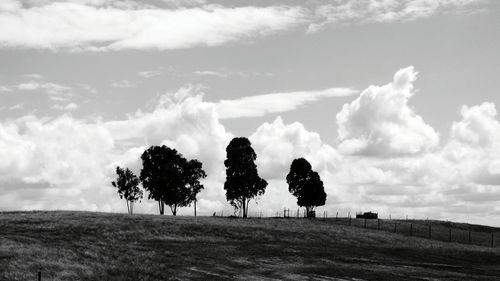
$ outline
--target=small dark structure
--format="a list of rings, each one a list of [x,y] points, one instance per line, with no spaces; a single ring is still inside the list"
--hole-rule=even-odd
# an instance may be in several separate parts
[[[378,213],[374,213],[370,211],[371,212],[367,212],[361,213],[363,212],[356,213],[356,218],[359,219],[378,219]]]

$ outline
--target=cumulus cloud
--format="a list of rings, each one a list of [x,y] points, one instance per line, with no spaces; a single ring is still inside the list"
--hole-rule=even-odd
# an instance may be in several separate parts
[[[387,157],[413,155],[430,151],[439,144],[439,135],[432,127],[425,123],[422,117],[417,114],[408,104],[409,99],[414,95],[413,84],[416,79],[417,75],[412,66],[397,71],[392,82],[383,86],[371,86],[362,92],[359,97],[352,102],[343,106],[341,111],[336,115],[338,128],[339,149],[342,153],[368,156]]]
[[[132,168],[137,174],[140,170],[140,155],[148,146],[165,144],[177,149],[187,157],[201,160],[209,176],[205,181],[207,190],[201,198],[208,201],[203,204],[210,207],[209,201],[224,202],[222,191],[218,190],[218,185],[223,177],[223,158],[225,154],[225,148],[231,136],[218,121],[213,105],[202,101],[201,95],[183,93],[175,95],[166,95],[158,107],[149,113],[138,112],[127,120],[101,122],[97,120],[84,121],[65,114],[56,118],[39,118],[31,115],[0,123],[0,152],[4,157],[0,164],[0,187],[15,189],[8,192],[22,197],[27,190],[36,195],[36,200],[23,201],[25,208],[59,209],[63,208],[97,210],[121,210],[121,205],[109,183],[113,179],[116,165],[125,165]],[[155,211],[154,204],[145,204],[138,210],[147,211]],[[20,209],[13,204],[2,205],[2,208]],[[6,196],[1,194],[0,200]]]
[[[463,106],[461,112],[462,120],[453,123],[450,134],[450,140],[443,149],[443,155],[448,160],[455,164],[457,172],[460,176],[456,181],[467,182],[472,182],[485,185],[500,185],[500,123],[496,120],[497,112],[494,103],[483,103],[483,104],[471,107]]]
[[[318,133],[306,130],[302,124],[298,122],[287,124],[284,123],[281,117],[277,117],[272,123],[265,123],[258,127],[256,131],[249,137],[258,156],[257,161],[259,170],[263,177],[267,179],[279,179],[283,180],[288,172],[292,161],[296,158],[303,157],[307,159],[316,171],[320,172],[333,171],[339,163],[341,158],[334,148],[329,145],[323,143]]]
[[[356,93],[355,90],[347,88],[330,88],[319,91],[305,91],[295,92],[275,93],[245,97],[239,99],[229,100],[220,100],[215,106],[220,118],[227,119],[234,118],[263,116],[272,113],[280,113],[296,109],[307,103],[316,101],[327,98],[336,97],[344,97],[352,95]]]
[[[323,20],[310,24],[307,31],[310,32],[316,32],[328,25],[337,24],[356,23],[354,24],[373,23],[406,22],[450,12],[461,13],[469,13],[478,9],[478,5],[485,1],[481,0],[436,0],[432,1],[426,0],[391,0],[387,1],[371,0],[342,0],[336,1],[332,4],[322,5],[316,8],[315,15]]]
[[[196,46],[213,46],[252,39],[289,29],[303,22],[305,14],[303,8],[283,6],[257,7],[252,6],[231,8],[218,5],[202,5],[191,7],[161,7],[142,4],[134,1],[29,1],[22,5],[20,0],[9,0],[0,6],[0,46],[10,48],[29,48],[59,50],[86,50],[99,51],[133,49],[153,49],[162,50],[188,48]]]
[[[485,215],[500,211],[497,206],[500,181],[500,126],[495,105],[491,103],[462,108],[460,118],[451,125],[449,139],[441,146],[437,146],[438,135],[407,104],[414,94],[413,85],[417,73],[410,67],[397,72],[392,83],[379,87],[371,86],[350,103],[343,106],[337,118],[341,140],[338,147],[325,143],[318,133],[308,130],[299,122],[285,122],[279,117],[258,127],[249,137],[256,152],[259,172],[270,184],[257,205],[251,205],[251,213],[269,215],[285,207],[294,208],[296,200],[289,193],[285,180],[291,161],[298,157],[305,157],[320,174],[328,195],[326,210],[344,215],[348,212],[371,209],[393,217],[436,218],[464,220],[468,214],[473,222],[496,223],[484,219]],[[99,118],[82,120],[65,114],[55,118],[28,116],[0,121],[0,209],[68,209],[114,211],[125,211],[125,206],[110,185],[116,165],[130,167],[136,174],[141,171],[140,155],[148,146],[164,144],[177,149],[187,157],[200,159],[209,176],[203,181],[205,188],[199,196],[199,212],[205,215],[223,209],[230,214],[231,208],[226,202],[223,188],[225,149],[233,135],[221,125],[217,104],[204,101],[200,88],[187,87],[161,96],[156,107],[146,111],[139,110],[124,120],[103,121]],[[136,206],[139,212],[157,213],[155,202],[146,200]],[[358,150],[346,150],[345,144],[356,139],[364,140],[367,145]],[[412,136],[414,142],[400,141],[399,134]],[[189,214],[193,211],[184,207],[180,213]]]

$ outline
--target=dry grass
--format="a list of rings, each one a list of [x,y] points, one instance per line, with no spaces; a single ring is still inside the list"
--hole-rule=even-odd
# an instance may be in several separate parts
[[[42,271],[44,280],[203,280],[211,279],[224,280],[306,280],[500,280],[500,249],[441,242],[370,229],[337,225],[331,220],[283,219],[235,219],[211,217],[177,217],[150,215],[133,215],[80,212],[10,212],[0,214],[0,280],[36,280],[36,272]]]

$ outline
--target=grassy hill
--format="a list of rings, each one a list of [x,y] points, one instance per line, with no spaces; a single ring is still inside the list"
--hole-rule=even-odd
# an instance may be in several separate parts
[[[412,237],[400,233],[338,224],[332,220],[282,219],[234,219],[218,217],[177,217],[153,215],[134,215],[81,212],[0,212],[0,280],[36,280],[37,272],[42,271],[42,280],[244,280],[432,280],[500,280],[500,248],[458,244]]]

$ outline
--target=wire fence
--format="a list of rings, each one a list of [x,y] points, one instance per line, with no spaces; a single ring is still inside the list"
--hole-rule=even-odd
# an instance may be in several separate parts
[[[385,219],[374,218],[376,219],[359,218],[353,217],[349,211],[345,217],[339,216],[339,212],[329,213],[325,211],[313,214],[314,218],[309,218],[321,221],[325,223],[355,227],[395,233],[412,237],[417,237],[440,241],[496,248],[500,248],[500,233],[497,228],[466,224],[432,220]],[[282,211],[274,212],[253,212],[248,215],[249,218],[278,218],[301,219],[308,218],[305,210],[284,208]],[[223,211],[212,214],[215,216],[224,216]],[[231,216],[237,216],[235,213]]]

